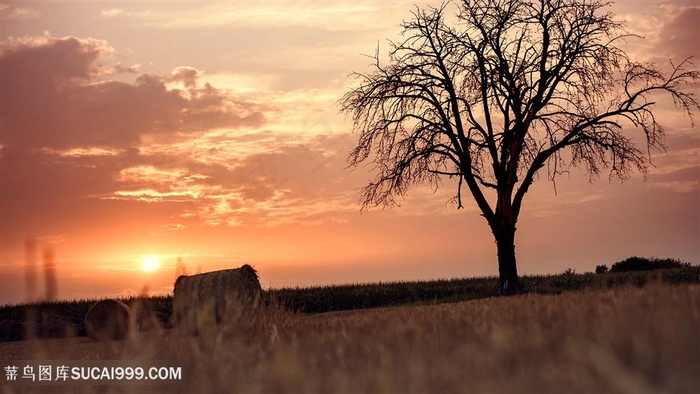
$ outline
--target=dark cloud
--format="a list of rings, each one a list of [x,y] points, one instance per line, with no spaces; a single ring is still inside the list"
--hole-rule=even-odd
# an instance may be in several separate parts
[[[134,147],[143,135],[199,131],[217,127],[236,128],[243,126],[261,126],[265,121],[263,107],[238,100],[208,84],[197,86],[198,71],[185,67],[176,69],[173,76],[163,77],[147,74],[140,75],[133,83],[100,80],[106,75],[115,72],[116,68],[101,66],[97,61],[112,49],[103,41],[71,37],[61,38],[44,37],[6,43],[0,53],[0,117],[3,126],[0,141],[7,149],[21,149],[46,147],[61,148],[80,146]],[[170,88],[167,83],[181,81],[187,90]]]

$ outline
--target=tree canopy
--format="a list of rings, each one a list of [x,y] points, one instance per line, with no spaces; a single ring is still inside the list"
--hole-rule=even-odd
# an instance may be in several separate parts
[[[392,206],[413,184],[429,182],[438,188],[446,178],[456,178],[455,200],[458,208],[463,207],[463,195],[468,193],[486,219],[497,241],[502,286],[509,280],[519,292],[513,243],[515,227],[525,196],[541,169],[547,167],[547,176],[552,181],[571,167],[582,167],[593,179],[608,169],[612,178],[627,179],[634,170],[647,174],[651,150],[664,150],[664,131],[654,111],[659,92],[669,94],[677,108],[692,118],[700,106],[688,88],[700,78],[689,58],[663,67],[631,59],[624,49],[624,41],[632,37],[608,10],[609,3],[577,0],[465,0],[458,3],[447,2],[438,7],[415,8],[410,19],[403,23],[403,40],[390,43],[388,62],[383,64],[377,51],[370,73],[356,73],[359,84],[344,95],[340,102],[341,110],[351,116],[360,140],[348,159],[352,167],[369,160],[375,167],[376,176],[362,191],[361,206]],[[640,130],[647,142],[639,147],[629,131]]]

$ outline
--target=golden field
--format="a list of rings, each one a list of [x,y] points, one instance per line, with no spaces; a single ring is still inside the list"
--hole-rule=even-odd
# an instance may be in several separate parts
[[[93,342],[85,337],[0,343],[0,357],[6,365],[13,360],[89,360],[114,359],[127,360],[135,366],[148,360],[178,361],[183,367],[183,380],[165,385],[57,386],[1,385],[2,393],[27,392],[111,392],[313,393],[691,393],[697,389],[700,373],[700,284],[671,285],[654,283],[642,288],[628,287],[611,290],[570,292],[559,295],[527,295],[505,298],[493,298],[447,304],[399,307],[308,315],[293,314],[277,308],[259,309],[254,316],[233,316],[231,325],[217,326],[204,323],[199,336],[184,336],[173,330],[150,331],[132,335],[127,341]]]

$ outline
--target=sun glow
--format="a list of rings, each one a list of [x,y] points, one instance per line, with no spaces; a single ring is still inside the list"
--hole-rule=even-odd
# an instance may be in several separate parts
[[[143,271],[150,272],[157,270],[160,266],[160,263],[158,258],[159,257],[150,255],[151,256],[145,256],[142,261],[141,267]]]

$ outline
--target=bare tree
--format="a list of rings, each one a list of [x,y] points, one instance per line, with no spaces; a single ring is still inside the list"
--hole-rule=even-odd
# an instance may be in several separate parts
[[[653,111],[660,92],[670,95],[677,109],[686,113],[693,124],[693,112],[699,109],[698,101],[687,89],[700,78],[689,58],[665,71],[655,65],[632,61],[620,45],[630,36],[606,9],[610,3],[575,0],[464,0],[456,5],[445,3],[440,7],[415,8],[411,19],[402,23],[404,40],[390,43],[389,61],[382,65],[377,51],[370,73],[356,73],[360,83],[340,100],[341,111],[351,116],[360,141],[347,160],[352,168],[365,161],[373,163],[377,176],[362,191],[361,206],[396,206],[396,197],[404,195],[410,185],[428,181],[437,189],[445,178],[455,178],[457,208],[461,208],[467,191],[487,221],[497,245],[500,282],[498,293],[508,295],[520,292],[515,253],[515,228],[527,191],[544,166],[551,181],[571,167],[583,167],[593,180],[609,168],[611,178],[627,179],[635,169],[646,177],[651,150],[664,150],[664,132]],[[646,147],[639,148],[626,131],[640,131],[646,138]]]

